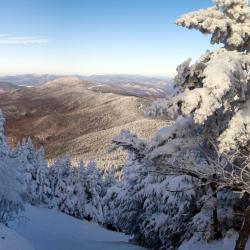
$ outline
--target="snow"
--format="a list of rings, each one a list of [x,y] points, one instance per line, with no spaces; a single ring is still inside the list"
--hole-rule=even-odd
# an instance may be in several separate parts
[[[218,250],[234,250],[235,246],[235,243],[237,239],[237,233],[233,233],[230,237],[227,238],[227,236],[224,240],[216,241],[212,242],[208,244],[201,244],[203,243],[197,244],[193,244],[190,242],[184,242],[180,248],[178,250]],[[249,241],[245,250],[250,250],[250,244]]]
[[[1,224],[0,225],[0,250],[34,250],[34,248],[23,238],[15,232],[12,230]]]
[[[192,29],[196,29],[200,31],[204,34],[212,34],[211,39],[212,44],[218,43],[223,43],[227,49],[234,50],[242,51],[246,50],[249,51],[249,38],[250,28],[249,24],[250,12],[250,8],[248,5],[248,0],[215,0],[215,6],[211,8],[195,11],[184,15],[179,19],[177,20],[176,24]]]
[[[10,227],[19,233],[24,238],[28,240],[36,250],[54,250],[58,249],[63,250],[118,250],[143,250],[144,248],[137,246],[128,243],[128,237],[123,234],[109,231],[94,223],[76,219],[57,211],[44,208],[39,208],[31,206],[27,206],[25,211],[20,215],[19,219],[11,223],[10,222]],[[7,248],[2,249],[0,246],[0,250],[30,250],[30,248],[23,249]]]
[[[140,250],[145,249],[128,243],[128,237],[123,234],[109,231],[94,223],[76,219],[72,217],[55,210],[30,206],[26,206],[26,211],[21,214],[16,221],[10,223],[10,228],[5,227],[4,225],[0,224],[0,250],[61,250]],[[183,243],[179,250],[233,250],[237,237],[237,233],[234,232],[223,240],[212,242],[208,244],[196,243],[192,241]],[[250,241],[246,249],[246,250],[250,250]]]

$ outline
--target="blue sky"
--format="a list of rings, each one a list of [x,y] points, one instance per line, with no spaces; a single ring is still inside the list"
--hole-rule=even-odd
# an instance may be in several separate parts
[[[115,73],[128,74],[161,75],[167,75],[173,73],[177,65],[189,57],[196,58],[207,49],[211,49],[209,38],[195,31],[189,31],[174,24],[175,20],[183,14],[190,11],[211,6],[213,1],[207,0],[74,0],[0,0],[0,74],[41,73],[72,74],[111,74]]]

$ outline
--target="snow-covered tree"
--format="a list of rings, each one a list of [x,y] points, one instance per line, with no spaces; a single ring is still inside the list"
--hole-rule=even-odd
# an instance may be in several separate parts
[[[73,197],[74,193],[73,174],[73,170],[70,159],[66,158],[64,159],[60,159],[55,162],[50,168],[50,176],[49,174],[50,179],[51,187],[53,195],[53,205],[63,212],[64,212],[68,214],[73,214],[72,210],[74,210],[75,203],[75,199]]]
[[[22,143],[18,143],[17,147],[16,148],[16,154],[20,162],[19,167],[23,174],[25,178],[25,182],[27,190],[27,195],[26,200],[32,203],[35,191],[36,179],[36,169],[35,164],[36,166],[35,158],[36,158],[35,154],[35,150],[34,150],[31,138],[26,139],[28,140],[24,139],[23,138]]]
[[[85,175],[85,195],[86,199],[85,210],[85,217],[91,219],[92,219],[97,222],[103,222],[103,215],[101,198],[104,196],[104,192],[105,192],[102,180],[102,178],[101,174],[96,165],[93,161],[90,161],[87,166],[86,168]]]
[[[135,135],[125,132],[113,140],[114,148],[121,146],[132,155],[126,164],[122,186],[124,200],[119,204],[121,197],[117,198],[118,206],[124,208],[127,201],[126,213],[131,220],[124,221],[124,225],[120,224],[122,229],[131,234],[138,236],[137,241],[152,247],[155,243],[168,248],[176,248],[184,239],[208,240],[221,238],[229,228],[239,229],[240,218],[232,214],[238,214],[240,208],[236,205],[242,203],[241,196],[249,193],[250,173],[249,165],[250,121],[249,110],[250,88],[249,23],[249,11],[248,2],[243,0],[218,0],[215,7],[206,10],[202,10],[185,15],[181,19],[177,20],[177,24],[190,28],[198,29],[203,33],[212,33],[212,43],[222,43],[225,47],[212,52],[207,51],[193,65],[189,59],[177,67],[176,86],[176,92],[172,98],[155,102],[148,112],[149,115],[158,115],[174,120],[169,127],[161,129],[149,142],[138,139]],[[154,201],[152,193],[145,191],[154,184],[163,190],[155,190],[155,196],[162,191],[167,197],[162,201],[167,211],[164,211],[160,226],[148,218],[149,223],[144,223],[143,218],[155,214],[150,205],[157,207],[155,211],[161,213],[160,202]],[[158,232],[158,238],[150,242],[147,232],[152,236],[152,232]],[[175,217],[173,228],[169,228],[171,217]],[[165,237],[160,238],[161,232],[166,232]],[[138,194],[144,194],[139,198],[133,201]],[[176,217],[170,213],[174,209]],[[117,221],[123,218],[122,212]],[[238,190],[242,195],[234,193]],[[152,175],[158,174],[158,179]]]
[[[26,139],[22,139],[22,143],[18,143],[16,150],[16,154],[20,162],[19,167],[25,176],[25,180],[27,189],[27,201],[34,205],[41,204],[50,204],[51,194],[49,179],[49,170],[47,161],[45,159],[45,154],[42,146],[37,152],[33,146],[31,138]]]
[[[7,145],[6,140],[4,134],[4,127],[5,119],[1,110],[0,111],[0,141],[1,151],[6,151],[7,149]]]
[[[149,150],[147,142],[140,139],[134,134],[127,131],[122,131],[121,135],[113,139],[113,144],[112,151],[121,146],[128,151],[128,160],[123,170],[123,177],[122,182],[109,189],[105,197],[106,201],[106,206],[113,208],[107,213],[105,208],[105,217],[114,227],[134,236],[134,240],[145,246],[157,249],[170,249],[178,246],[178,244],[184,240],[190,232],[190,227],[193,216],[197,208],[195,201],[201,198],[201,192],[194,192],[193,187],[193,179],[187,176],[173,176],[169,178],[157,172],[154,164],[148,156]],[[185,192],[174,192],[175,190],[188,190]]]
[[[189,13],[177,20],[177,24],[184,26],[190,29],[196,29],[200,31],[205,34],[212,34],[211,43],[220,43],[224,44],[226,49],[230,50],[245,51],[245,50],[249,51],[250,49],[250,9],[248,5],[248,0],[214,0],[215,4],[214,7]]]
[[[76,217],[84,219],[82,218],[84,218],[86,214],[85,210],[86,198],[85,190],[86,174],[85,175],[86,169],[83,162],[84,161],[80,161],[78,166],[76,170],[75,171],[75,192],[77,199],[77,201],[74,214],[75,214]]]
[[[53,206],[66,213],[79,218],[91,220],[101,223],[103,222],[102,199],[105,193],[105,190],[101,174],[94,162],[89,162],[86,168],[81,160],[78,167],[73,168],[69,159],[58,159],[50,168],[50,173],[49,175],[51,188],[53,199]]]
[[[106,169],[105,173],[103,173],[103,184],[105,189],[106,189],[113,186],[117,183],[116,173],[117,171],[116,172],[116,168],[113,164],[110,168]],[[106,190],[105,191],[106,193]]]
[[[0,223],[6,223],[16,214],[17,214],[20,209],[23,209],[23,196],[25,192],[25,187],[23,177],[18,167],[20,163],[15,155],[8,146],[4,134],[4,122],[5,120],[1,111],[0,112]]]
[[[33,200],[34,200],[36,204],[45,204],[49,205],[51,203],[52,195],[52,191],[50,186],[49,175],[49,170],[47,161],[45,159],[45,154],[44,149],[42,146],[36,153],[35,173],[35,182],[34,187],[35,185],[33,196]]]

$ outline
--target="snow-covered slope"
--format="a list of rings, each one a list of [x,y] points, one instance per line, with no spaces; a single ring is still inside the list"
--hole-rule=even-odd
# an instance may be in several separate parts
[[[19,235],[17,233],[1,224],[0,225],[0,250],[34,250],[34,248],[23,238]]]
[[[96,224],[74,218],[54,210],[29,206],[27,206],[25,212],[20,215],[19,219],[11,224],[10,227],[17,232],[24,238],[31,243],[35,250],[100,250],[142,250],[143,248],[128,243],[128,237],[120,233],[112,232],[105,229]],[[18,249],[12,248],[0,248],[0,250],[30,250],[30,248],[23,249],[23,248]]]
[[[44,208],[39,208],[31,206],[27,206],[25,212],[18,217],[18,219],[10,224],[11,229],[10,229],[0,224],[0,250],[82,250],[143,250],[144,248],[137,246],[128,243],[128,237],[123,234],[109,231],[96,224],[74,218],[57,211]],[[213,242],[209,244],[200,244],[189,242],[184,242],[178,250],[233,250],[237,237],[237,233],[232,233],[232,235],[223,240],[217,242]],[[250,242],[247,247],[247,250],[250,250]]]

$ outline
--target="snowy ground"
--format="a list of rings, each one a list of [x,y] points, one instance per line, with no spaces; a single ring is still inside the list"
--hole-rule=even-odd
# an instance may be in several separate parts
[[[212,242],[209,244],[202,244],[197,243],[193,244],[190,240],[190,242],[184,242],[180,248],[177,250],[234,250],[235,244],[238,237],[238,233],[234,232],[234,234],[232,231],[231,235],[229,232],[228,237],[225,237],[225,239],[217,241]],[[250,250],[250,242],[248,242],[246,249],[246,250]]]
[[[27,241],[12,230],[0,224],[0,250],[33,250],[33,248]]]
[[[27,206],[26,211],[21,214],[18,219],[10,224],[10,229],[0,224],[0,250],[141,250],[145,249],[128,243],[128,238],[122,234],[109,231],[96,224],[74,218],[57,211],[29,206]],[[179,250],[233,250],[237,236],[234,232],[231,236],[223,240],[209,244],[194,245],[190,242],[185,242]],[[248,245],[246,250],[250,250],[250,241]]]
[[[35,250],[113,250],[143,250],[143,248],[129,244],[128,242],[128,238],[122,234],[109,231],[95,224],[73,218],[57,211],[47,209],[28,206],[17,222],[11,223],[11,228],[17,232],[33,246]],[[0,248],[0,250],[19,250],[19,248],[3,248],[5,249]],[[29,248],[25,249],[21,250],[29,250]]]

